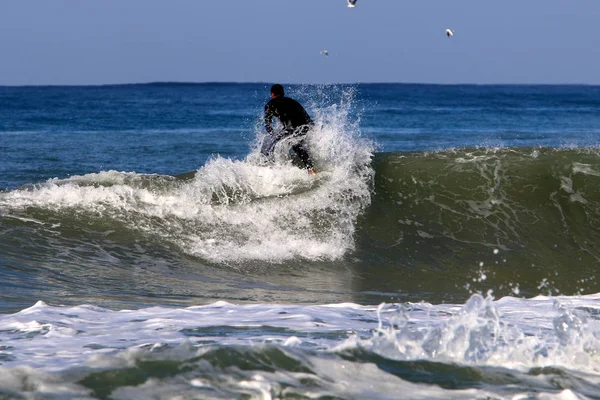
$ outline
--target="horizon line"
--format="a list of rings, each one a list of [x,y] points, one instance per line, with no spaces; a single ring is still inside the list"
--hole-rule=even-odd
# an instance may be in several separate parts
[[[13,85],[9,84],[0,84],[0,88],[22,88],[45,87],[109,87],[132,86],[158,86],[179,85],[183,86],[188,85],[195,85],[199,86],[208,85],[272,85],[274,82],[252,81],[243,82],[239,81],[151,81],[147,82],[110,83],[98,84],[17,84]],[[467,83],[438,83],[416,82],[399,82],[385,81],[379,82],[376,81],[372,82],[360,82],[346,83],[342,82],[334,83],[303,83],[277,82],[284,85],[297,86],[342,86],[365,85],[390,85],[423,86],[600,86],[600,84],[586,83]]]

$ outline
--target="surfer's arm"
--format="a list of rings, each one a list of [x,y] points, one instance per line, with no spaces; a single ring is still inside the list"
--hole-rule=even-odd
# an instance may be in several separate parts
[[[265,130],[271,135],[273,132],[272,122],[274,114],[268,103],[266,106],[265,104],[264,114],[264,118]]]

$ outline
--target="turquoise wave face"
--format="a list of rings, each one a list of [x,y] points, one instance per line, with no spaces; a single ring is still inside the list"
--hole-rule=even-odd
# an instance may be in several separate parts
[[[364,265],[372,265],[383,274],[393,270],[395,277],[387,279],[410,293],[417,287],[437,293],[457,293],[464,289],[484,291],[491,289],[500,294],[535,295],[539,293],[553,294],[596,293],[599,288],[595,270],[600,258],[600,152],[596,149],[502,148],[480,148],[438,152],[377,154],[374,161],[375,183],[372,205],[359,221],[358,253]]]

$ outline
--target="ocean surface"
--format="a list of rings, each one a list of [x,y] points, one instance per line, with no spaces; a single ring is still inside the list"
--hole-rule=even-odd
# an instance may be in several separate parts
[[[358,84],[354,85],[285,85],[287,94],[303,103],[317,124],[306,140],[319,174],[312,176],[294,166],[284,142],[269,161],[258,152],[264,135],[261,119],[270,84],[207,84],[159,83],[79,87],[0,87],[0,399],[559,399],[600,399],[600,86],[575,86]]]

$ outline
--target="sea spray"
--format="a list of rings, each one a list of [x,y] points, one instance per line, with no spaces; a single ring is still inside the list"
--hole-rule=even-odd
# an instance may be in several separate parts
[[[560,297],[552,298],[541,296],[529,300],[506,297],[496,301],[491,295],[474,294],[463,306],[434,306],[428,303],[404,304],[383,304],[378,307],[379,325],[370,339],[351,339],[347,345],[341,345],[340,349],[355,345],[391,359],[407,361],[422,360],[469,365],[501,367],[506,366],[523,371],[533,368],[553,367],[583,371],[595,374],[600,372],[598,364],[600,325],[594,316],[597,312],[596,296],[577,298]]]
[[[208,178],[212,182],[208,190],[213,191],[218,187],[223,194],[232,189],[237,197],[254,200],[238,202],[235,208],[215,207],[209,210],[214,226],[194,231],[206,232],[209,238],[197,240],[192,236],[186,237],[192,253],[215,262],[221,260],[232,262],[247,260],[260,260],[274,262],[296,258],[314,260],[323,259],[332,260],[339,259],[355,247],[353,238],[357,217],[370,203],[373,170],[370,165],[373,149],[370,142],[361,138],[356,126],[348,121],[349,98],[345,93],[341,102],[315,111],[316,125],[306,139],[319,174],[313,178],[304,171],[293,167],[285,156],[287,148],[280,146],[274,163],[265,165],[256,146],[244,161],[239,162],[218,158],[212,159],[197,172],[195,181],[191,184],[193,188],[204,187]],[[230,199],[231,195],[221,196]],[[203,223],[208,218],[201,218]]]

